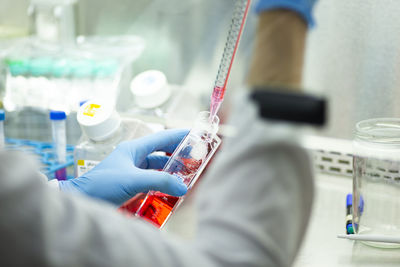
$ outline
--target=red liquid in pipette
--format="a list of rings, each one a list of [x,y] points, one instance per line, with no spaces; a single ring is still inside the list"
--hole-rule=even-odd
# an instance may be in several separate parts
[[[222,87],[215,86],[211,97],[210,112],[210,118],[211,120],[214,118],[217,113],[222,102],[224,97],[225,89]]]
[[[235,56],[237,51],[248,12],[250,5],[251,0],[247,0],[245,8],[241,22],[240,27],[238,31],[234,31],[230,30],[230,32],[221,61],[220,68],[218,71],[217,78],[213,91],[211,98],[210,113],[210,121],[212,121],[217,113],[222,103],[230,74]],[[227,49],[228,45],[230,42],[232,37],[235,37],[230,33],[237,34],[236,39],[234,46],[233,52],[230,54],[231,49]],[[235,20],[232,21],[232,26],[238,24],[233,24]],[[225,64],[229,59],[229,65]],[[227,65],[228,67],[227,71],[224,70]]]

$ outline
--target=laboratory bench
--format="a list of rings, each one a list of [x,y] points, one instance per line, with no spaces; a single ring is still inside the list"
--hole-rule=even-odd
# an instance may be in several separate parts
[[[318,173],[315,179],[315,193],[314,204],[310,222],[302,247],[295,262],[294,266],[298,267],[307,266],[400,266],[400,249],[382,249],[369,246],[357,241],[346,240],[337,238],[337,234],[345,234],[346,199],[346,195],[352,191],[352,178]]]
[[[307,232],[300,250],[293,266],[297,267],[328,266],[400,266],[400,249],[381,249],[368,246],[358,241],[345,240],[336,238],[338,234],[345,234],[346,200],[346,195],[352,191],[352,178],[337,175],[316,173],[315,180],[315,195],[312,213]],[[189,239],[193,237],[196,214],[194,210],[194,203],[193,196],[189,195],[185,201],[166,225],[163,231],[167,234],[172,233]]]

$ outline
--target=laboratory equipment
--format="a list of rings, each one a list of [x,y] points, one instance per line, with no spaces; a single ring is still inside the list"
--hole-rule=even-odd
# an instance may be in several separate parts
[[[31,0],[28,12],[31,22],[32,29],[36,36],[43,41],[52,42],[63,44],[74,44],[76,37],[76,24],[77,0]]]
[[[51,71],[53,62],[52,58],[45,56],[41,56],[39,57],[31,58],[28,62],[28,70],[30,75],[28,77],[28,88],[29,96],[25,100],[25,106],[34,107],[38,106],[41,107],[48,107],[47,95],[50,91],[51,85],[49,78]]]
[[[14,56],[7,59],[6,62],[7,67],[6,80],[6,90],[4,98],[4,105],[5,109],[9,111],[13,111],[17,109],[20,105],[24,105],[28,90],[29,83],[28,82],[28,62],[27,58]]]
[[[69,59],[65,58],[55,58],[52,67],[51,74],[51,88],[45,93],[48,97],[48,103],[47,107],[53,110],[69,110],[71,106],[65,98],[67,92],[70,92],[71,86],[71,82],[70,78],[71,72],[71,63]]]
[[[27,106],[40,109],[63,110],[68,113],[77,110],[81,101],[95,97],[106,99],[115,103],[118,96],[122,66],[118,64],[112,59],[79,59],[71,56],[63,57],[40,54],[35,56],[25,56],[20,58],[13,56],[6,60],[7,69],[6,88],[4,103],[6,110],[11,111],[23,108]]]
[[[130,84],[130,88],[133,96],[135,105],[139,108],[136,112],[145,114],[150,115],[163,116],[167,109],[167,103],[170,98],[171,94],[171,89],[167,81],[166,76],[162,72],[155,70],[149,70],[139,74],[133,78]]]
[[[5,142],[4,127],[5,113],[3,109],[0,109],[0,149],[3,149],[5,145]]]
[[[138,36],[112,36],[100,38],[79,37],[79,42],[74,46],[62,46],[58,44],[51,44],[39,41],[33,37],[21,40],[2,54],[0,65],[4,62],[6,82],[4,101],[4,108],[8,111],[20,111],[26,107],[30,107],[42,111],[47,116],[48,110],[63,110],[67,113],[78,110],[80,101],[95,97],[104,99],[120,106],[121,99],[126,100],[130,99],[121,93],[121,88],[129,88],[129,82],[131,78],[133,62],[140,56],[144,48],[144,41]],[[122,92],[129,94],[128,89]],[[0,82],[4,78],[0,77]]]
[[[353,213],[352,206],[352,194],[348,194],[346,197],[346,233],[349,234],[354,234],[353,221],[353,216],[352,211]]]
[[[247,15],[251,0],[236,0],[233,16],[224,50],[217,75],[214,87],[211,98],[210,113],[210,121],[216,115],[220,107],[223,100],[228,80],[234,59],[236,53],[238,48],[240,39],[245,23]]]
[[[342,239],[346,239],[358,241],[363,241],[379,243],[389,243],[400,244],[400,238],[398,237],[385,236],[375,235],[356,235],[352,234],[350,235],[338,235],[337,237]]]
[[[95,97],[93,90],[93,82],[95,63],[92,59],[79,59],[73,61],[71,69],[71,87],[68,94],[67,98],[69,99],[70,108],[73,110],[77,110],[80,102]]]
[[[217,135],[219,120],[218,116],[214,116],[212,121],[209,120],[210,116],[210,112],[201,112],[196,120],[192,129],[176,149],[164,167],[163,171],[173,174],[180,178],[187,186],[189,190],[194,184],[221,143],[221,139]],[[150,191],[137,211],[137,215],[152,223],[158,227],[162,227],[166,222],[174,210],[176,209],[183,199],[183,197],[175,197],[160,192]]]
[[[359,122],[356,126],[356,132],[353,144],[354,149],[353,170],[353,226],[356,234],[363,235],[378,235],[395,237],[396,236],[400,237],[400,219],[399,215],[400,207],[400,119],[382,118],[384,119],[372,119]],[[381,243],[365,242],[369,245],[383,247],[400,247],[397,245]]]
[[[146,124],[139,120],[128,118],[121,119],[120,115],[116,112],[114,106],[104,100],[89,100],[81,106],[78,111],[77,118],[83,133],[80,143],[76,146],[74,154],[74,173],[75,177],[79,177],[94,167],[110,153],[111,153],[120,142],[144,136],[153,132]]]
[[[120,68],[117,61],[112,59],[105,59],[103,60],[98,60],[94,68],[93,92],[97,99],[110,100],[110,97],[115,96],[113,102],[115,102],[117,97],[116,93],[110,94],[110,92],[117,92],[119,81],[118,75],[117,74]]]
[[[55,159],[58,164],[66,164],[66,148],[67,144],[66,139],[66,116],[65,112],[61,111],[50,111],[50,118],[52,126],[53,147],[54,151]],[[58,180],[67,180],[66,168],[62,168],[56,171],[55,175]]]
[[[60,165],[56,160],[56,156],[54,153],[54,143],[36,141],[32,140],[22,139],[6,138],[5,150],[20,151],[31,155],[35,157],[39,160],[40,171],[44,174],[50,179],[54,179],[57,171],[63,168],[66,168],[73,165],[73,155],[74,147],[70,145],[67,145],[66,162]],[[72,176],[68,176],[68,178],[72,178]]]

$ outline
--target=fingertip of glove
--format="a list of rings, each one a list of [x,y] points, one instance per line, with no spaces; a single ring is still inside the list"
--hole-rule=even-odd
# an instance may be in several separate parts
[[[181,196],[186,194],[188,190],[187,185],[186,187],[186,183],[185,185],[180,177],[179,179],[178,186],[178,195]]]
[[[188,190],[187,185],[184,183],[182,178],[177,175],[171,175],[176,182],[174,187],[172,188],[173,194],[173,195],[178,196],[182,196],[186,194]]]

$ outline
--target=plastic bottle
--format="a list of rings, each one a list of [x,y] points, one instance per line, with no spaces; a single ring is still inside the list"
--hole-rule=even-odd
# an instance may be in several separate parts
[[[168,108],[171,103],[172,98],[171,97],[172,92],[171,87],[168,83],[166,76],[162,72],[155,70],[149,70],[139,74],[133,78],[130,84],[130,88],[132,95],[133,93],[135,108],[130,112],[141,114],[162,117],[168,112]]]
[[[75,177],[79,177],[94,167],[110,153],[111,153],[120,142],[143,136],[152,133],[151,129],[145,124],[139,120],[133,119],[122,119],[116,111],[113,104],[107,103],[103,100],[89,100],[78,109],[77,119],[81,127],[83,134],[79,144],[75,147],[74,156]]]

